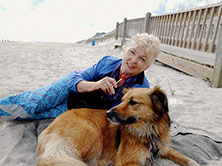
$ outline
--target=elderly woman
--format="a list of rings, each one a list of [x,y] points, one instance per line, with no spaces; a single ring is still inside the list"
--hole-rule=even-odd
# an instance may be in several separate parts
[[[149,83],[143,72],[145,71],[153,62],[159,53],[159,47],[160,43],[159,39],[152,35],[150,35],[143,33],[145,34],[139,34],[134,36],[125,48],[124,51],[123,59],[110,56],[106,56],[99,61],[98,63],[87,69],[73,72],[64,76],[53,83],[32,91],[24,92],[20,94],[11,96],[7,98],[0,100],[0,118],[5,119],[35,119],[54,118],[69,109],[85,107],[89,108],[108,109],[120,102],[123,95],[122,91],[123,88],[138,87],[149,87]],[[117,83],[123,74],[126,78]]]
[[[115,57],[107,56],[103,58],[96,64],[92,67],[75,73],[76,73],[69,83],[69,88],[73,91],[69,97],[68,104],[69,109],[72,108],[82,107],[95,108],[99,108],[108,109],[113,106],[119,103],[123,95],[122,92],[123,88],[138,87],[149,87],[149,83],[144,74],[144,70],[146,70],[153,62],[159,53],[159,46],[160,42],[157,38],[152,35],[144,34],[138,34],[133,37],[124,50],[123,60]],[[126,76],[126,80],[122,79],[117,85],[117,81],[121,78],[122,74]],[[81,95],[77,93],[82,93]]]

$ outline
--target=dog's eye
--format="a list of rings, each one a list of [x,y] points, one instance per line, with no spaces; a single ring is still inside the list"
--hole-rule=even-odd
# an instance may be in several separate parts
[[[134,105],[138,104],[138,102],[134,101],[131,99],[129,102],[130,105]]]

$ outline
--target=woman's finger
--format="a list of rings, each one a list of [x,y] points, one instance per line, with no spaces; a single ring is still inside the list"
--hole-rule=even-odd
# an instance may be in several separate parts
[[[104,85],[100,85],[100,89],[102,89],[105,93],[106,91],[106,87]]]
[[[113,78],[107,77],[109,78],[109,82],[116,88],[117,88],[117,83],[115,79]]]
[[[106,81],[106,85],[107,91],[108,91],[110,95],[115,94],[115,91],[112,83],[108,81],[107,83]]]
[[[115,79],[108,77],[107,77],[103,78],[103,79],[99,81],[99,88],[103,90],[104,92],[108,92],[110,95],[115,94],[115,91],[114,86],[115,88],[117,87],[117,83],[116,83]]]

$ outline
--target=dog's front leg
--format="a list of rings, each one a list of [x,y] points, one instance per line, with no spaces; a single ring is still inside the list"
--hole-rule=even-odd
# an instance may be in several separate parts
[[[151,154],[147,148],[147,147],[141,144],[135,142],[133,143],[128,142],[123,144],[124,140],[122,140],[119,150],[116,157],[115,164],[113,165],[118,166],[138,166],[145,165],[149,164],[147,159],[148,159]]]
[[[199,166],[199,164],[195,161],[189,158],[182,154],[171,148],[169,148],[169,150],[166,154],[162,155],[162,157],[170,160],[177,164],[184,166]]]

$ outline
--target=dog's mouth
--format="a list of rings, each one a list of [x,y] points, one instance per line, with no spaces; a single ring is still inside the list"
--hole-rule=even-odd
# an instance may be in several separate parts
[[[138,119],[132,116],[128,117],[127,119],[123,119],[118,116],[115,112],[116,111],[110,110],[106,112],[108,120],[117,125],[125,125],[132,124],[136,122],[137,122]]]

